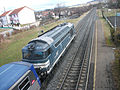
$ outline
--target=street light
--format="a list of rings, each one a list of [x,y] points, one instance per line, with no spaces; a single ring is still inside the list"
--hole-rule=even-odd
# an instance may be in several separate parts
[[[115,31],[116,33],[117,25],[117,0],[114,0],[115,4],[115,10],[116,8],[115,13]]]

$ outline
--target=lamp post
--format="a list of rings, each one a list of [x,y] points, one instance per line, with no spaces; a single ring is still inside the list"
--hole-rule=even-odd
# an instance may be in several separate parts
[[[7,26],[8,24],[7,15],[5,15],[6,22],[5,20]],[[4,10],[4,14],[6,11],[5,6],[4,8],[3,6]]]
[[[116,27],[117,25],[116,26],[117,22],[117,14],[116,16],[117,12],[115,9],[115,33],[116,31]]]
[[[116,0],[115,9],[116,9],[115,12],[115,31],[116,33],[117,25],[117,0]]]

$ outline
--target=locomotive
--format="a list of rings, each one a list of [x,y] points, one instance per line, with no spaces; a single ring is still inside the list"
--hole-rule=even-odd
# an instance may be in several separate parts
[[[66,49],[70,44],[75,37],[76,36],[75,31],[74,25],[71,23],[65,23],[61,24],[44,33],[40,35],[36,38],[30,41],[26,46],[22,48],[22,61],[31,63],[33,64],[35,69],[36,69],[36,72],[41,74],[42,76],[47,74],[50,73],[50,72],[54,66],[59,60],[60,57],[62,56]]]

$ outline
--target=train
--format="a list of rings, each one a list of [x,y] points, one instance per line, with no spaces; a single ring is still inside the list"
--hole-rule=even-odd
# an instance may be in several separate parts
[[[14,62],[7,64],[4,65],[0,67],[0,90],[40,90],[41,86],[41,83],[39,78],[35,70],[33,65],[29,63],[25,62],[21,62],[23,61],[19,62]]]
[[[50,30],[40,35],[36,38],[30,41],[26,46],[22,48],[22,61],[9,63],[10,64],[6,64],[0,67],[0,81],[1,79],[0,85],[0,89],[3,90],[40,90],[41,86],[41,80],[40,82],[41,77],[45,76],[50,73],[53,68],[57,62],[58,62],[60,57],[63,55],[67,48],[73,40],[75,38],[76,34],[75,34],[76,32],[73,24],[71,23],[65,23],[58,25]]]
[[[58,25],[50,30],[40,35],[36,38],[31,40],[27,45],[22,48],[22,61],[24,62],[28,62],[34,65],[34,69],[35,68],[37,73],[38,73],[42,76],[44,76],[50,73],[53,68],[55,65],[59,60],[62,55],[63,55],[67,48],[73,40],[74,39],[76,35],[76,31],[74,27],[74,24],[70,23],[63,23],[59,25]]]

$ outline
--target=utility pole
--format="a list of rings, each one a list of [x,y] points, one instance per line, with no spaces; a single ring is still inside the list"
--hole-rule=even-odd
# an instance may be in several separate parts
[[[3,7],[4,11],[5,12],[6,12],[5,7]]]
[[[115,10],[116,8],[115,13],[115,26],[114,24],[115,28],[115,32],[116,32],[117,26],[117,0],[114,0],[115,4]]]
[[[6,24],[8,25],[7,15],[5,16],[6,18]],[[4,14],[6,12],[5,7],[3,7],[4,9]]]

